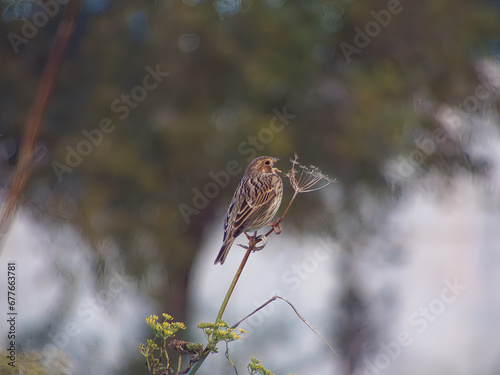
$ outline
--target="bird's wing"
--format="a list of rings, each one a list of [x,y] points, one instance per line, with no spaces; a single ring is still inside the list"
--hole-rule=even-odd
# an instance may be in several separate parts
[[[237,203],[233,209],[238,209],[233,213],[234,217],[234,231],[233,236],[236,237],[243,232],[247,230],[252,222],[252,218],[260,215],[261,210],[267,209],[267,205],[277,194],[276,187],[279,177],[274,175],[272,175],[267,178],[252,179],[252,178],[247,179],[239,190],[240,193],[236,200]]]

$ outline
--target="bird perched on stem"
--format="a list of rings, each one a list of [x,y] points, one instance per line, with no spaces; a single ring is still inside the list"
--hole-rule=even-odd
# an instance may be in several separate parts
[[[278,175],[281,171],[273,166],[278,159],[267,156],[255,158],[248,166],[242,179],[235,192],[228,210],[224,224],[224,231],[223,244],[217,257],[214,264],[218,263],[223,264],[234,241],[241,233],[255,231],[267,225],[272,225],[276,232],[275,226],[270,221],[275,215],[278,210],[281,203],[283,192],[283,185],[280,176]]]

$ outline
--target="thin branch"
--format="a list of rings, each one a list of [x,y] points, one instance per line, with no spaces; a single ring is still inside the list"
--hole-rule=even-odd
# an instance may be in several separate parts
[[[238,375],[238,372],[236,367],[232,360],[230,359],[229,354],[229,345],[227,341],[226,343],[226,347],[225,356],[232,366],[234,370],[236,375]]]
[[[12,219],[17,210],[21,198],[24,192],[32,171],[33,157],[40,126],[44,116],[48,101],[52,92],[57,73],[62,63],[65,51],[73,34],[82,5],[82,0],[71,0],[68,4],[49,54],[33,104],[26,120],[24,135],[20,146],[19,159],[12,183],[0,213],[0,254]]]
[[[316,330],[312,327],[298,311],[290,301],[280,296],[276,295],[257,308],[252,312],[232,326],[231,325],[231,329],[235,329],[245,320],[266,306],[277,299],[280,299],[287,303],[293,310],[298,317],[330,348],[332,352],[339,356],[337,352],[333,348]]]

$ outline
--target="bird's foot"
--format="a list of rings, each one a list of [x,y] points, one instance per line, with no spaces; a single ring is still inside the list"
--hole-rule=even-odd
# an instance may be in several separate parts
[[[256,238],[256,233],[258,232],[254,232],[254,234],[253,235],[249,235],[245,232],[243,232],[249,241]]]
[[[267,243],[267,236],[263,235],[257,236],[257,232],[256,232],[251,236],[244,232],[246,236],[249,241],[249,246],[248,246],[240,244],[237,245],[241,247],[248,250],[250,248],[254,251],[259,251],[263,249]],[[260,246],[255,246],[261,242],[264,243]]]
[[[253,248],[253,252],[262,250],[266,245],[267,243],[267,236],[263,235],[261,235],[259,236],[254,238]],[[258,243],[259,243],[262,242],[262,245],[260,246],[254,246]]]

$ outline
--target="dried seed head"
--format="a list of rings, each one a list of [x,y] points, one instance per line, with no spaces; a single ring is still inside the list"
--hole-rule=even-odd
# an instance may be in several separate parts
[[[294,158],[290,160],[292,164],[292,168],[286,175],[290,180],[290,182],[295,191],[299,193],[303,193],[315,191],[323,188],[337,181],[329,177],[321,172],[319,168],[312,165],[306,166],[301,165],[298,161],[298,156],[295,152]],[[297,170],[298,167],[301,171]]]

